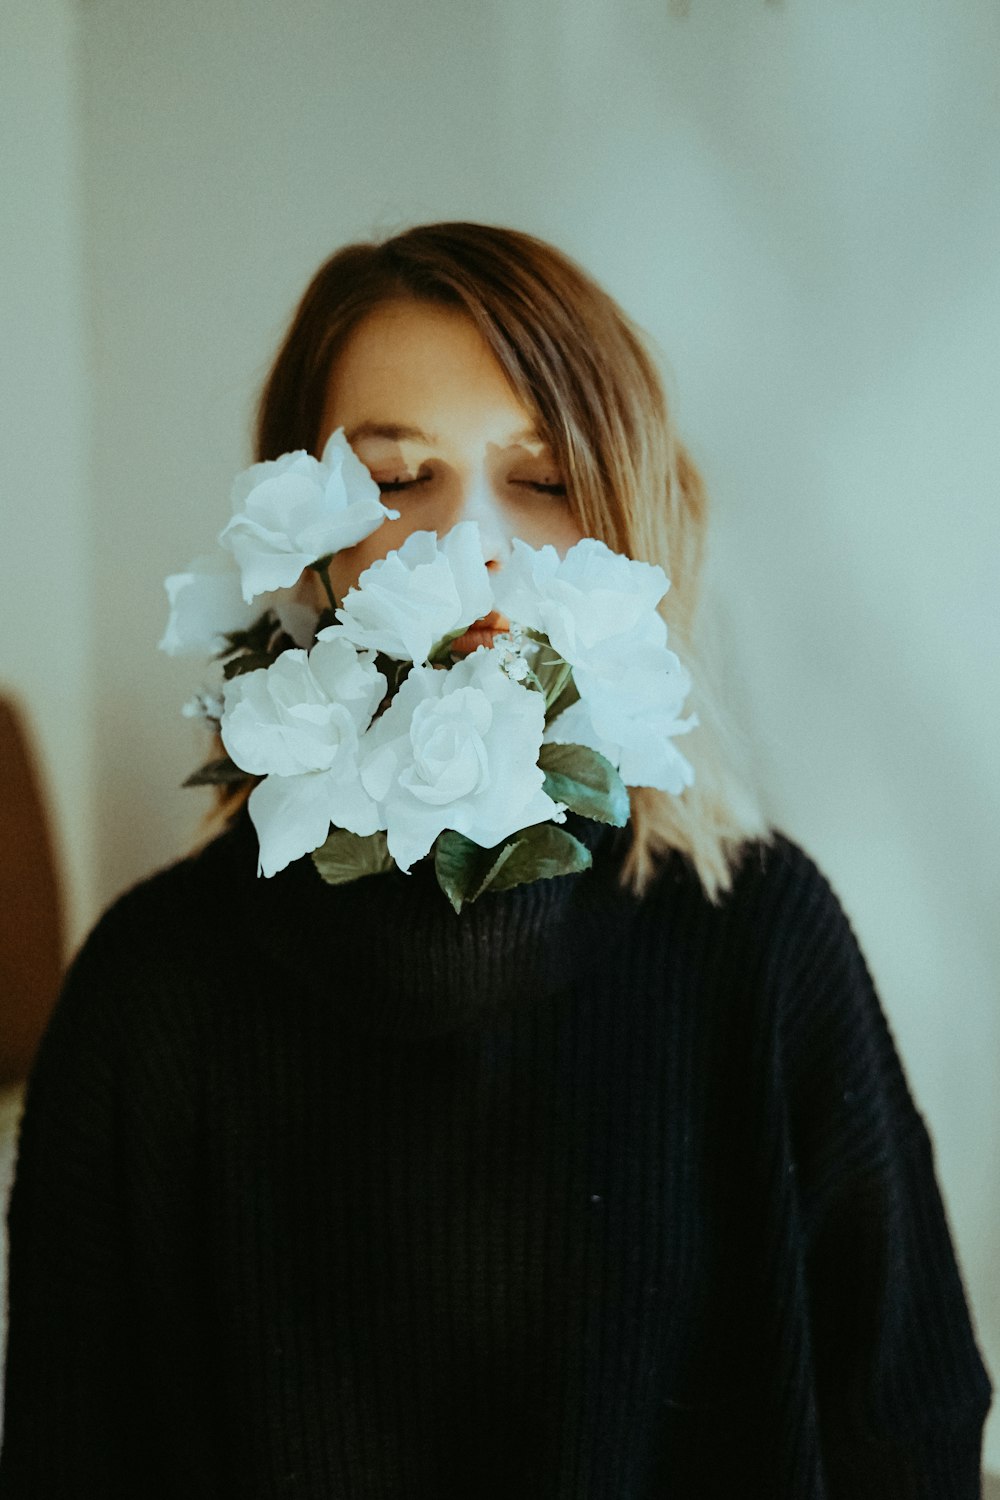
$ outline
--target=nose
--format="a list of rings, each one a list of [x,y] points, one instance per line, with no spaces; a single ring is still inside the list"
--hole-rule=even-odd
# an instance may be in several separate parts
[[[471,479],[463,495],[460,513],[456,520],[473,521],[478,524],[487,568],[494,572],[505,564],[511,553],[511,536],[508,519],[503,507],[485,475],[480,472]]]

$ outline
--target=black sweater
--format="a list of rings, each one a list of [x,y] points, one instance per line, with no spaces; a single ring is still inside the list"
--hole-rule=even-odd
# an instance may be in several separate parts
[[[264,1500],[654,1500],[822,1500],[977,1497],[981,1430],[990,1399],[935,1178],[932,1149],[848,920],[816,864],[788,838],[748,846],[732,893],[713,908],[684,859],[674,855],[641,903],[616,885],[621,835],[600,841],[592,871],[482,898],[457,918],[424,867],[330,889],[304,859],[269,881],[256,879],[256,840],[244,813],[229,834],[123,895],[103,916],[73,966],[29,1080],[10,1215],[10,1316],[2,1500]]]

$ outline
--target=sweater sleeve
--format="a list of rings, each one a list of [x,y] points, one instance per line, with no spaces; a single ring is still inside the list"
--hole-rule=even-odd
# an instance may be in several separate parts
[[[813,1344],[814,1377],[829,1496],[836,1500],[971,1500],[980,1495],[982,1428],[991,1400],[991,1383],[980,1356],[937,1177],[932,1142],[916,1105],[870,973],[850,923],[824,876],[797,850],[808,867],[808,893],[801,914],[802,949],[784,1037],[794,1168],[798,1186]]]
[[[128,1424],[125,1287],[116,1137],[116,1083],[120,1038],[102,961],[107,925],[97,927],[70,970],[42,1040],[28,1081],[9,1211],[9,1313],[3,1449],[0,1455],[0,1491],[7,1500],[67,1500],[72,1496],[124,1497],[127,1492],[123,1454]]]

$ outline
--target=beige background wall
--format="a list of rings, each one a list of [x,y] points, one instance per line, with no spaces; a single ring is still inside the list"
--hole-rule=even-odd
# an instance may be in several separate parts
[[[706,612],[721,676],[751,734],[770,812],[827,870],[856,924],[937,1146],[939,1167],[987,1361],[1000,1377],[1000,1106],[1000,928],[997,923],[998,703],[1000,180],[1000,11],[992,0],[688,0],[551,0],[376,0],[76,1],[4,0],[30,47],[48,37],[42,96],[9,108],[21,152],[8,167],[17,210],[0,285],[20,317],[2,378],[15,393],[3,451],[14,544],[3,553],[4,673],[25,682],[38,716],[80,904],[89,910],[185,846],[204,803],[178,786],[204,746],[178,711],[199,673],[155,652],[164,619],[161,577],[207,547],[228,514],[228,483],[247,460],[250,401],[293,304],[318,261],[343,240],[433,217],[477,217],[541,232],[581,259],[654,334],[664,353],[679,422],[708,478],[716,509]],[[30,168],[45,140],[48,218],[30,242],[20,227],[41,211]],[[82,136],[73,127],[71,51],[78,41]],[[89,317],[85,379],[80,364],[80,275]],[[97,738],[91,801],[85,747],[91,722]],[[1000,1469],[1000,1419],[994,1414],[987,1453]],[[86,224],[82,257],[74,235],[81,190]]]
[[[84,271],[81,220],[83,187],[81,152],[79,14],[69,0],[0,0],[0,519],[0,692],[14,694],[25,713],[53,804],[53,823],[65,874],[69,941],[75,943],[92,920],[97,891],[94,833],[96,807],[93,777],[92,532],[88,482],[88,386],[84,349]]]
[[[88,416],[84,336],[79,16],[68,0],[0,0],[0,693],[13,696],[23,714],[47,793],[64,890],[67,941],[75,946],[93,919],[97,897],[93,760],[92,560],[88,478]],[[24,1088],[0,1087],[0,1206],[6,1206]],[[5,1349],[6,1233],[0,1233],[0,1364]]]

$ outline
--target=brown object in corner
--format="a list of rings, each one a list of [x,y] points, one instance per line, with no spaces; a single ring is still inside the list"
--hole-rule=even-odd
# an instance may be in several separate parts
[[[23,716],[9,699],[0,698],[0,1087],[26,1078],[60,987],[63,964],[63,927],[62,904],[49,825],[38,773]]]

